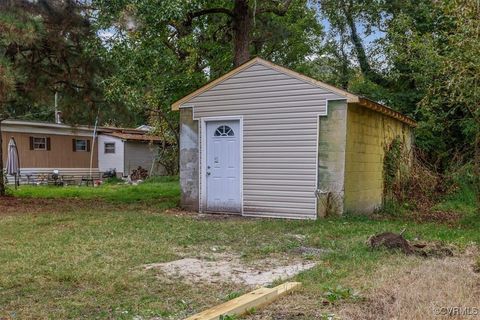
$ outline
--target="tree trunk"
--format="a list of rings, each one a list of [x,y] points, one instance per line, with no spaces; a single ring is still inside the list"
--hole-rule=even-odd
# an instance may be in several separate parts
[[[3,119],[0,118],[0,196],[5,196],[6,192],[4,191],[6,190],[5,185],[4,166],[3,159],[3,148],[2,129],[2,123]]]
[[[362,73],[366,78],[374,83],[381,85],[384,85],[385,79],[372,69],[367,56],[362,40],[359,35],[357,29],[356,25],[355,20],[351,11],[353,4],[350,0],[347,5],[345,2],[342,7],[348,27],[350,30],[350,39],[354,47],[359,65]]]
[[[233,29],[234,51],[234,66],[236,67],[244,63],[250,59],[249,45],[250,43],[251,21],[251,14],[250,9],[248,4],[248,0],[235,0],[233,12]]]
[[[370,66],[368,60],[362,41],[359,36],[356,27],[354,19],[349,11],[345,10],[346,18],[350,30],[350,34],[351,40],[354,46],[357,57],[362,73],[368,78],[371,76],[372,71]]]

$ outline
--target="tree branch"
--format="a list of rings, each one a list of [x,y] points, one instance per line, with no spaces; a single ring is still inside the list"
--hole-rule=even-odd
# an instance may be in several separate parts
[[[186,17],[185,21],[182,22],[182,26],[187,28],[191,27],[193,20],[194,19],[205,15],[214,14],[225,14],[229,16],[229,17],[233,17],[233,13],[232,11],[225,8],[208,8],[210,9],[205,9],[194,12],[189,12]]]
[[[196,12],[192,12],[187,14],[187,19],[193,20],[195,18],[205,15],[219,13],[225,14],[231,17],[233,17],[233,13],[232,11],[225,8],[211,8],[207,9],[204,9]]]
[[[258,8],[255,13],[257,14],[268,13],[273,13],[279,16],[284,16],[288,10],[292,2],[292,0],[285,0],[281,5],[277,6],[268,7],[262,8]]]

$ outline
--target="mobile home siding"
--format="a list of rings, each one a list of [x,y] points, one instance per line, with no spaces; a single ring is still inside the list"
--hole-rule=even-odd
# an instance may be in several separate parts
[[[73,152],[72,147],[72,139],[87,139],[92,145],[92,138],[85,136],[59,134],[45,133],[27,133],[8,131],[2,132],[3,142],[3,150],[7,150],[8,142],[12,136],[16,141],[19,154],[21,168],[49,168],[53,169],[70,168],[83,168],[87,170],[90,166],[91,152],[93,152],[93,167],[98,168],[98,162],[97,147],[90,152],[82,151]],[[50,150],[30,150],[30,137],[41,137],[50,138]],[[5,164],[6,162],[7,152],[3,152],[3,158]]]
[[[284,73],[267,67],[261,64],[255,64],[191,99],[184,107],[193,107],[193,117],[197,120],[208,117],[243,116],[243,215],[299,218],[316,218],[316,187],[318,120],[319,116],[327,114],[327,100],[337,100],[345,98]]]

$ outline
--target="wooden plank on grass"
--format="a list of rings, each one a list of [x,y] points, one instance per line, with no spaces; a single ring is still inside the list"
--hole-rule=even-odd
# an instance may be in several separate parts
[[[288,282],[273,288],[260,288],[234,299],[201,312],[184,320],[218,320],[221,315],[241,315],[246,313],[253,308],[258,308],[270,303],[276,299],[300,287],[301,283],[297,282]]]

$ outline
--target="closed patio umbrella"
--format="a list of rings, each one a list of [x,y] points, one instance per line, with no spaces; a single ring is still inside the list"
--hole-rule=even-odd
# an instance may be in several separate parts
[[[14,175],[15,187],[16,188],[18,184],[17,178],[19,177],[20,170],[20,167],[18,151],[16,143],[14,138],[12,137],[10,140],[8,145],[6,169],[8,175]]]

